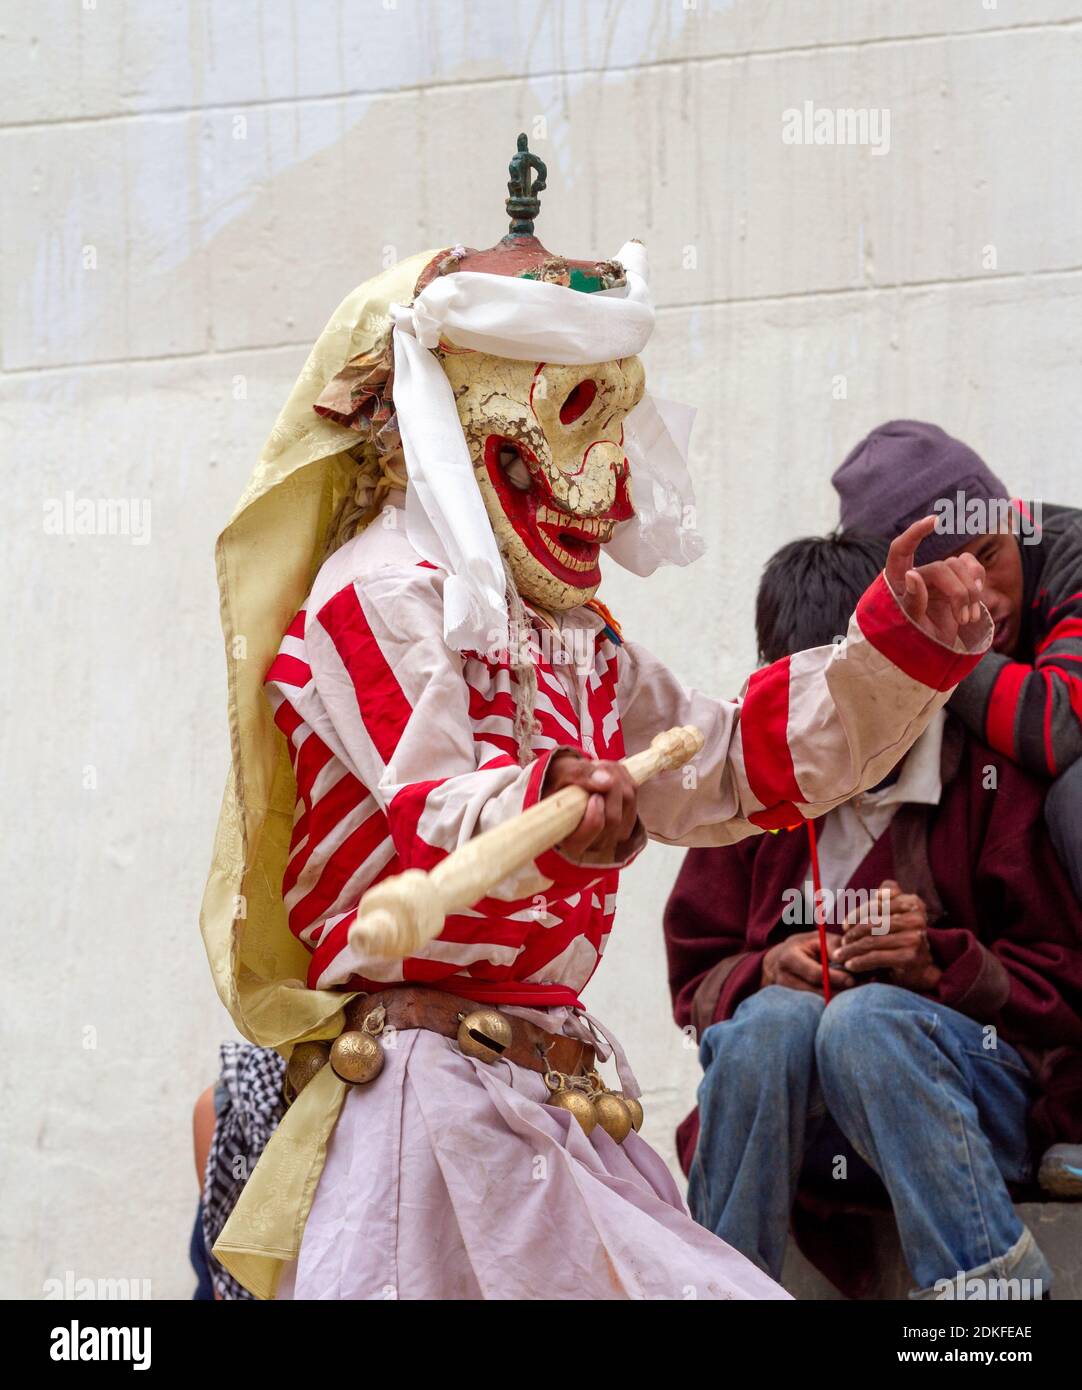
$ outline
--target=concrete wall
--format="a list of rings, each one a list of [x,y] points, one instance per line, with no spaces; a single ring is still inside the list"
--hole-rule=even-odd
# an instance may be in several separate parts
[[[13,640],[0,699],[9,806],[2,1106],[5,1207],[0,1295],[38,1297],[48,1277],[151,1279],[154,1297],[187,1296],[185,1248],[196,1195],[189,1136],[191,1102],[214,1075],[216,1044],[231,1028],[212,991],[195,923],[228,750],[211,547],[313,338],[340,297],[388,257],[455,241],[487,246],[502,233],[505,166],[520,128],[550,164],[541,235],[565,254],[610,254],[632,234],[648,242],[661,313],[646,365],[655,391],[699,405],[693,460],[710,554],[693,570],[641,581],[613,572],[602,591],[631,634],[656,648],[692,684],[735,694],[754,657],[750,621],[758,567],[781,542],[832,522],[828,472],[864,430],[892,414],[931,417],[968,439],[1019,489],[1055,500],[1078,499],[1082,261],[1076,142],[1082,119],[1082,0],[711,0],[576,4],[566,0],[330,0],[155,4],[148,0],[48,0],[6,10],[2,36],[2,434],[11,508],[5,557]],[[671,1130],[693,1096],[698,1063],[670,1023],[658,918],[680,854],[656,846],[629,874],[609,958],[587,1002],[623,1036],[647,1091],[647,1134],[671,1155]],[[784,144],[781,113],[804,105],[890,110],[890,147]],[[152,503],[150,538],[44,534],[44,503],[66,495]]]

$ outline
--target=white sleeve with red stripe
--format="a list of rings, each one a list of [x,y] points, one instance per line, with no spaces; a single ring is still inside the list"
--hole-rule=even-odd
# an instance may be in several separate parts
[[[307,616],[304,638],[313,676],[307,701],[302,692],[295,702],[315,731],[373,795],[386,816],[400,867],[429,869],[470,838],[518,814],[538,800],[551,751],[522,768],[505,754],[481,764],[470,716],[470,692],[461,655],[450,650],[443,640],[442,573],[421,565],[379,569],[345,587]],[[580,867],[549,851],[488,895],[511,902],[540,894],[562,897],[590,886],[601,874],[597,867]]]
[[[661,663],[630,642],[621,649],[622,667],[619,691],[625,744],[630,753],[646,747],[655,733],[676,724],[695,723],[705,735],[704,747],[693,763],[693,775],[681,769],[655,778],[639,790],[639,814],[649,834],[658,840],[692,846],[721,845],[762,830],[785,827],[822,814],[883,779],[915,741],[958,682],[971,671],[990,644],[993,627],[985,609],[981,640],[970,649],[951,649],[925,635],[907,616],[881,574],[860,600],[844,642],[795,654],[755,672],[736,701],[720,702],[683,688]]]

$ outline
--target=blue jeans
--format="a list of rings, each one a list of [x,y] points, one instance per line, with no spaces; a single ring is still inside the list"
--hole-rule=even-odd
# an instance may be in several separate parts
[[[709,1027],[701,1039],[700,1137],[690,1173],[689,1204],[696,1219],[778,1279],[788,1236],[790,1213],[806,1152],[831,1121],[881,1180],[890,1196],[907,1265],[922,1297],[935,1297],[937,1281],[967,1279],[1041,1279],[1036,1295],[1050,1288],[1051,1270],[1014,1210],[1006,1182],[1028,1180],[1031,1169],[1024,1124],[1032,1089],[1029,1071],[1018,1052],[1002,1040],[988,1049],[983,1026],[954,1010],[896,986],[872,983],[838,994],[827,1008],[818,994],[770,986],[741,1002],[732,1019]]]

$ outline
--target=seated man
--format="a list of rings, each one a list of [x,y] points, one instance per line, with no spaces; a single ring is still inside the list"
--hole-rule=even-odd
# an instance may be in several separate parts
[[[840,526],[870,531],[889,539],[905,526],[911,506],[915,515],[938,514],[937,532],[921,545],[917,558],[927,561],[968,550],[986,567],[985,600],[997,627],[993,649],[953,695],[950,707],[977,736],[1040,778],[1055,779],[1046,786],[1045,815],[1051,837],[1078,897],[1082,901],[1082,511],[1065,506],[1008,504],[1007,489],[974,451],[933,424],[899,419],[877,427],[852,450],[832,478],[840,499]],[[1039,1180],[1052,1193],[1074,1197],[1082,1193],[1082,1144],[1056,1142],[1044,1155]],[[1057,1088],[1062,1097],[1074,1096],[1064,1133],[1082,1132],[1082,1055],[1060,1058]]]
[[[1042,823],[1043,788],[1022,769],[941,713],[890,778],[817,823],[832,999],[826,1004],[809,883],[810,846],[805,826],[719,848],[689,851],[667,907],[665,928],[676,1020],[697,1032],[704,1071],[697,1112],[680,1127],[681,1159],[690,1176],[689,1203],[697,1219],[778,1279],[800,1175],[811,1150],[826,1156],[831,1196],[849,1202],[878,1175],[894,1209],[906,1260],[919,1297],[952,1296],[993,1279],[1019,1280],[1007,1292],[1038,1297],[1050,1287],[1050,1267],[1014,1210],[1007,1184],[1030,1178],[1029,1112],[1046,1110],[1037,1075],[1049,1056],[1082,1045],[1082,917]],[[793,542],[768,562],[757,599],[757,632],[761,658],[770,662],[831,641],[884,559],[879,541],[851,534]]]
[[[928,422],[899,420],[877,427],[851,451],[832,477],[840,502],[840,525],[892,539],[914,518],[936,512],[937,531],[922,542],[916,558],[925,562],[964,552],[973,553],[986,568],[984,600],[996,625],[993,649],[956,691],[949,705],[975,735],[1038,777],[1055,779],[1047,790],[1046,815],[1052,838],[1077,894],[1082,900],[1082,511],[1064,506],[1009,504],[1007,489],[973,450]]]

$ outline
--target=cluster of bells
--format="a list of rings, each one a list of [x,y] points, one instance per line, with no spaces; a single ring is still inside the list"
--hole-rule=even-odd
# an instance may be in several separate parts
[[[599,1125],[617,1144],[622,1144],[632,1130],[638,1132],[643,1122],[644,1114],[642,1105],[638,1100],[607,1088],[595,1070],[582,1075],[571,1076],[550,1071],[545,1074],[545,1083],[550,1092],[548,1103],[572,1113],[587,1136]]]
[[[385,1026],[386,1011],[381,1005],[362,1017],[347,1010],[347,1028],[329,1045],[324,1042],[303,1042],[296,1045],[288,1062],[284,1086],[287,1100],[292,1101],[327,1063],[341,1080],[353,1085],[368,1084],[380,1074],[384,1064],[384,1051],[378,1039]],[[632,1130],[639,1131],[643,1121],[643,1108],[638,1100],[607,1089],[597,1071],[573,1076],[549,1070],[543,1075],[549,1094],[548,1103],[571,1113],[588,1136],[598,1125],[618,1143],[623,1143]],[[510,1022],[496,1010],[480,1009],[460,1017],[456,1040],[462,1054],[490,1064],[498,1060],[514,1040]]]

